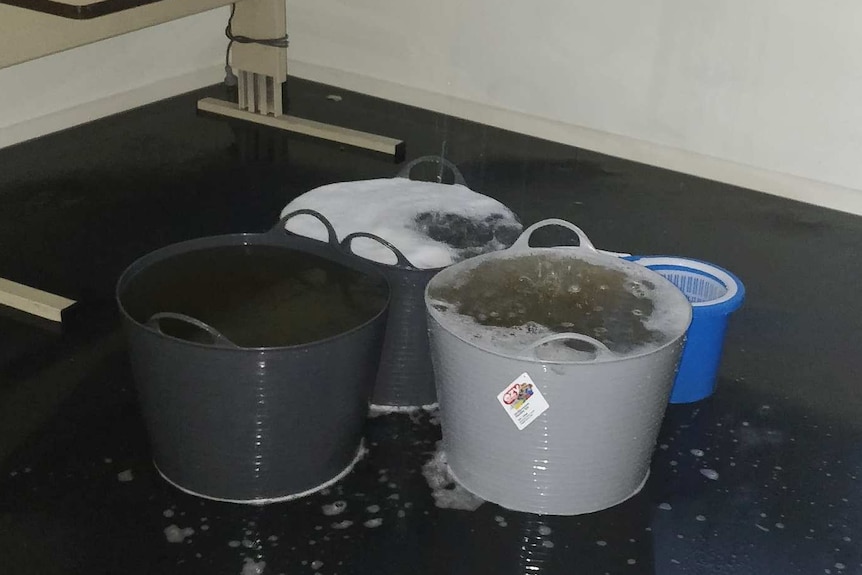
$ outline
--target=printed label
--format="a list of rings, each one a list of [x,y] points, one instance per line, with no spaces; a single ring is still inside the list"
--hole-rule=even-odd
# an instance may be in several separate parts
[[[538,388],[527,373],[523,373],[510,384],[496,397],[519,430],[523,430],[550,407]]]

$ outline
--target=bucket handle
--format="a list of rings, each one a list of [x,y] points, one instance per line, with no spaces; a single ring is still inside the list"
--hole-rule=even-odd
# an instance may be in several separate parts
[[[193,326],[209,334],[213,339],[213,345],[221,347],[226,347],[236,349],[242,349],[213,327],[202,321],[182,313],[170,312],[160,312],[151,316],[145,325],[153,328],[161,334],[165,335],[161,328],[160,320],[165,319],[170,319],[182,322]]]
[[[537,348],[543,345],[554,341],[567,340],[573,340],[587,343],[595,347],[597,358],[603,356],[614,356],[613,352],[602,342],[592,337],[583,334],[571,332],[552,334],[531,343],[522,349],[522,353],[531,353],[533,357],[538,358],[536,354]]]
[[[354,239],[361,237],[368,238],[373,240],[387,248],[397,257],[397,266],[404,269],[417,270],[418,268],[412,264],[408,258],[396,247],[391,243],[383,238],[374,234],[366,232],[354,232],[345,237],[341,243],[342,248],[348,252],[359,257],[352,249],[352,243]]]
[[[579,246],[558,246],[569,248],[583,248],[593,252],[621,258],[631,256],[629,253],[618,252],[596,249],[583,230],[577,226],[565,220],[554,218],[543,220],[532,225],[524,231],[509,249],[523,250],[529,248],[529,241],[533,233],[540,228],[556,225],[566,228],[574,232],[577,236],[579,240]]]
[[[442,178],[442,167],[448,168],[453,174],[455,184],[466,186],[466,182],[462,174],[455,164],[441,156],[427,155],[413,160],[404,166],[398,173],[396,177],[405,178],[409,179],[411,172],[415,166],[424,163],[436,163],[441,164],[441,172],[438,178],[438,183]]]
[[[299,209],[291,212],[282,217],[279,221],[267,234],[277,238],[279,238],[286,234],[290,234],[294,233],[286,229],[286,225],[289,220],[299,215],[308,215],[314,217],[323,224],[326,229],[328,236],[328,243],[334,247],[338,247],[339,243],[336,232],[330,221],[320,212],[307,208],[305,209]]]
[[[583,230],[577,226],[565,220],[554,218],[549,218],[536,223],[528,227],[518,238],[509,249],[514,250],[522,250],[530,248],[529,242],[532,235],[538,229],[554,225],[566,228],[574,232],[579,240],[579,247],[594,252],[598,252]]]

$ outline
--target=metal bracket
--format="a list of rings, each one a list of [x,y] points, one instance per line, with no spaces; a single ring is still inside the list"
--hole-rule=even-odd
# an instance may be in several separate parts
[[[256,43],[233,43],[231,64],[238,78],[238,103],[212,98],[205,98],[199,101],[197,107],[199,111],[243,120],[394,156],[398,161],[404,157],[404,141],[396,139],[322,123],[283,114],[282,103],[282,87],[287,78],[287,48]],[[244,37],[268,39],[285,37],[287,33],[285,0],[244,0],[235,5],[231,26],[233,34]]]

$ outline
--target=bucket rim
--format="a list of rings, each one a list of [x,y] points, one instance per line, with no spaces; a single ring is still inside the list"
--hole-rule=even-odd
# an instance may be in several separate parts
[[[440,276],[436,274],[424,289],[424,301],[427,314],[439,328],[472,347],[498,357],[542,365],[590,365],[614,363],[623,361],[636,360],[659,353],[685,339],[693,319],[693,309],[687,297],[666,278],[648,268],[659,282],[665,282],[679,292],[687,304],[687,318],[684,328],[673,338],[661,345],[647,350],[631,354],[623,355],[600,353],[593,358],[585,360],[542,359],[534,356],[510,353],[491,347],[481,346],[448,328],[441,318],[442,314],[434,308],[429,292],[433,282]],[[637,263],[630,259],[584,250],[578,247],[559,246],[557,247],[532,247],[520,249],[515,252],[514,257],[520,257],[545,254],[552,252],[569,256],[576,255],[588,260],[623,262],[630,264]],[[446,272],[458,266],[477,265],[484,260],[512,256],[512,251],[502,250],[467,259],[446,268]]]
[[[348,475],[354,468],[356,464],[364,458],[368,451],[364,438],[362,438],[355,454],[349,464],[334,476],[316,486],[300,492],[274,497],[270,497],[246,499],[237,499],[214,496],[194,491],[181,485],[169,477],[163,472],[154,457],[152,463],[159,475],[170,485],[187,494],[197,497],[214,501],[245,505],[260,506],[291,501],[312,495],[332,486]]]
[[[357,262],[358,271],[371,275],[383,281],[387,287],[386,300],[377,313],[367,320],[345,331],[337,333],[326,338],[298,344],[278,346],[230,347],[196,342],[169,335],[135,319],[127,311],[122,300],[123,291],[138,273],[157,262],[166,260],[171,257],[195,251],[219,247],[266,246],[317,255],[311,251],[303,248],[276,242],[266,233],[237,233],[201,237],[170,244],[149,252],[135,259],[122,273],[117,281],[114,292],[114,298],[121,313],[128,322],[154,336],[166,339],[179,344],[202,349],[223,352],[248,352],[257,353],[273,351],[289,351],[306,349],[329,343],[363,330],[377,322],[388,313],[392,297],[392,286],[386,275],[363,260]],[[291,240],[301,244],[311,242],[318,248],[329,245],[303,236],[290,235]],[[362,258],[336,251],[335,254],[357,260]],[[332,258],[333,263],[348,266]]]
[[[651,255],[649,256],[632,256],[626,259],[655,271],[659,269],[676,269],[682,271],[692,271],[701,275],[706,275],[723,284],[727,291],[723,296],[705,302],[690,302],[693,308],[703,311],[709,310],[712,315],[728,315],[738,309],[742,304],[745,298],[745,287],[741,280],[730,271],[715,264],[701,260],[677,256]]]

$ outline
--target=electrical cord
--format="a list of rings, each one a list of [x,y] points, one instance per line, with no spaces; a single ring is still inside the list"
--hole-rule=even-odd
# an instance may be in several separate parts
[[[233,72],[229,62],[231,49],[234,43],[247,44],[256,44],[279,48],[287,48],[289,43],[287,33],[283,37],[259,39],[241,35],[237,35],[232,32],[232,23],[236,8],[236,4],[231,4],[231,10],[227,25],[225,29],[225,35],[229,40],[225,56],[225,83],[229,86],[235,86],[237,83],[237,77]]]

